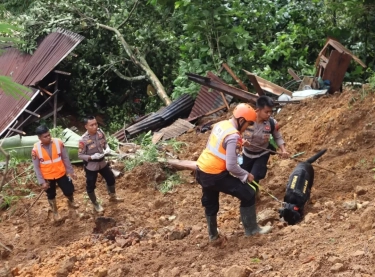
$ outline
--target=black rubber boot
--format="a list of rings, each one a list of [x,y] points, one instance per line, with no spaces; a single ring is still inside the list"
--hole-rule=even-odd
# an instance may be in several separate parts
[[[79,207],[79,204],[76,202],[75,201],[73,195],[69,196],[67,196],[68,201],[68,205],[73,208],[75,208],[75,209]]]
[[[206,218],[208,227],[209,239],[211,242],[217,240],[219,236],[218,234],[217,225],[217,216],[207,216],[206,214]]]
[[[48,201],[50,205],[51,209],[53,213],[54,222],[55,221],[60,221],[61,219],[60,215],[59,215],[57,206],[56,201],[56,199],[48,199]]]
[[[96,197],[95,192],[90,192],[92,193],[87,193],[93,205],[96,212],[102,212],[104,211],[103,207],[99,204]]]
[[[256,206],[254,205],[250,207],[240,207],[241,221],[242,219],[243,226],[245,230],[245,236],[251,236],[257,234],[257,233],[262,234],[266,234],[270,232],[272,228],[272,226],[259,227],[256,220]]]
[[[109,195],[109,201],[112,202],[123,202],[124,200],[124,199],[117,196],[116,193],[115,189],[115,185],[113,186],[107,186],[107,188]]]

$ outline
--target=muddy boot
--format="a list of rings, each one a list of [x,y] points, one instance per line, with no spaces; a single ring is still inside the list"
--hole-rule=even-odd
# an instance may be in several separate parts
[[[48,201],[50,205],[53,215],[54,221],[60,221],[61,219],[61,218],[58,212],[56,201],[56,199],[48,199]]]
[[[107,187],[109,194],[109,202],[123,202],[124,200],[123,198],[117,197],[115,190],[115,186],[109,186]]]
[[[206,214],[206,218],[208,227],[209,238],[210,242],[212,242],[218,239],[219,236],[217,228],[217,216],[207,216]]]
[[[103,207],[99,204],[96,197],[95,192],[90,192],[92,193],[88,193],[88,195],[93,205],[96,212],[102,212],[104,211]]]
[[[79,204],[76,202],[75,201],[73,195],[67,197],[68,199],[68,203],[69,207],[70,207],[75,209],[79,207]]]
[[[251,236],[257,234],[257,233],[262,234],[266,234],[270,232],[272,228],[272,226],[268,226],[262,227],[258,226],[256,219],[256,208],[254,204],[253,206],[249,207],[240,207],[241,221],[242,219],[243,226],[245,230],[245,236]]]

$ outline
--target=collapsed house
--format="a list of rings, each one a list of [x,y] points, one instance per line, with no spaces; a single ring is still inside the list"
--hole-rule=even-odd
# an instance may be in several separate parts
[[[233,72],[225,62],[218,73],[225,69],[236,82],[239,87],[232,86],[227,84],[212,72],[208,72],[206,77],[191,73],[187,74],[188,79],[202,85],[197,97],[191,106],[190,114],[186,117],[182,117],[190,107],[181,104],[184,100],[181,98],[172,103],[171,107],[164,108],[172,111],[167,121],[163,116],[163,109],[151,115],[147,115],[133,122],[114,134],[121,142],[141,132],[154,131],[153,143],[179,136],[193,127],[192,122],[202,117],[217,113],[222,110],[229,110],[229,105],[233,98],[246,102],[254,105],[258,97],[262,95],[268,95],[275,99],[275,103],[280,106],[287,104],[299,103],[303,99],[334,92],[339,91],[352,58],[363,67],[367,67],[362,61],[337,41],[329,37],[326,43],[319,54],[315,64],[316,72],[316,76],[298,76],[292,69],[288,69],[289,74],[292,76],[293,80],[282,86],[277,85],[248,71],[243,70],[247,76],[256,93],[251,93],[246,86]],[[293,82],[298,85],[297,91],[292,91],[288,89]],[[171,121],[174,121],[170,127]]]
[[[10,76],[16,83],[30,88],[30,91],[25,92],[25,97],[15,97],[0,90],[0,137],[4,136],[7,131],[7,135],[16,133],[25,134],[22,130],[25,126],[41,118],[47,118],[53,115],[55,124],[57,112],[62,106],[58,107],[57,95],[59,91],[58,78],[62,76],[68,76],[70,73],[55,70],[56,66],[60,64],[84,38],[82,36],[59,28],[47,36],[38,46],[33,55],[25,54],[14,48],[8,47],[2,50],[0,57],[0,75]],[[41,116],[39,113],[44,108],[47,103],[50,104],[47,113]],[[50,92],[50,86],[54,92]],[[54,104],[50,103],[53,98]]]

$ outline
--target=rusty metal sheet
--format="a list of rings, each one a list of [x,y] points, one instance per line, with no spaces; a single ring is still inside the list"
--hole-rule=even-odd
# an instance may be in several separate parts
[[[26,86],[35,86],[40,81],[62,61],[83,39],[83,36],[61,29],[57,29],[56,31],[48,35],[40,44],[33,55],[23,54],[19,50],[11,48],[5,50],[0,57],[0,74],[12,77],[13,81]],[[9,126],[18,118],[31,102],[36,97],[37,93],[35,89],[31,93],[27,93],[27,98],[15,98],[0,91],[0,136],[4,133]]]
[[[32,91],[26,93],[27,97],[19,97],[17,98],[10,95],[6,94],[0,89],[0,137],[4,134],[8,128],[10,128],[13,123],[24,111],[33,100],[38,94],[39,90],[32,89]]]
[[[177,119],[174,123],[169,126],[164,128],[157,132],[159,133],[163,133],[162,140],[167,140],[173,138],[175,138],[181,135],[186,132],[190,129],[194,128],[194,124],[191,124],[189,121],[181,119]]]
[[[62,61],[83,39],[84,37],[73,32],[61,29],[57,29],[56,31],[48,35],[42,42],[36,50],[24,68],[13,80],[19,83],[28,86],[34,86],[40,81]]]
[[[324,46],[320,52],[316,61],[315,66],[317,67],[319,64],[321,58],[326,57],[328,46],[330,46],[332,47],[340,53],[346,53],[364,68],[368,67],[356,56],[338,41],[331,38],[328,38],[325,45]]]
[[[187,73],[188,79],[195,82],[208,87],[212,88],[240,99],[243,101],[249,102],[253,104],[255,104],[256,101],[258,97],[257,95],[250,93],[238,88],[236,88],[227,84],[223,81],[217,77],[219,79],[218,80],[208,77],[206,77],[191,73]]]
[[[277,96],[279,96],[283,94],[284,93],[290,96],[292,96],[292,92],[271,82],[253,74],[254,73],[248,72],[250,71],[243,70],[248,76],[249,78],[252,77],[252,82],[254,81],[254,77],[262,90],[269,92]],[[258,94],[260,93],[257,90]],[[255,86],[253,82],[254,88]]]
[[[224,106],[224,102],[220,93],[218,90],[210,88],[206,86],[201,86],[200,90],[198,94],[191,112],[187,120],[191,121],[203,116],[208,113],[220,107]],[[207,76],[217,81],[221,81],[217,76],[210,72],[208,72]],[[224,96],[229,103],[233,97],[229,95]]]
[[[351,56],[348,54],[344,52],[339,53],[341,52],[334,50],[333,50],[329,58],[329,61],[326,66],[323,73],[322,79],[325,80],[329,80],[331,84],[330,85],[329,93],[333,93],[339,90],[344,79],[347,68],[348,68],[351,61]]]

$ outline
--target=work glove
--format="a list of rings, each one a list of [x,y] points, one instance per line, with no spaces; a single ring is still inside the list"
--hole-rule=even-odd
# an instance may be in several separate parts
[[[98,153],[96,153],[90,156],[91,160],[98,160],[104,157],[105,154],[103,153],[104,154]]]
[[[110,154],[111,152],[111,150],[108,145],[107,148],[104,149],[104,154],[107,155],[105,154]]]

